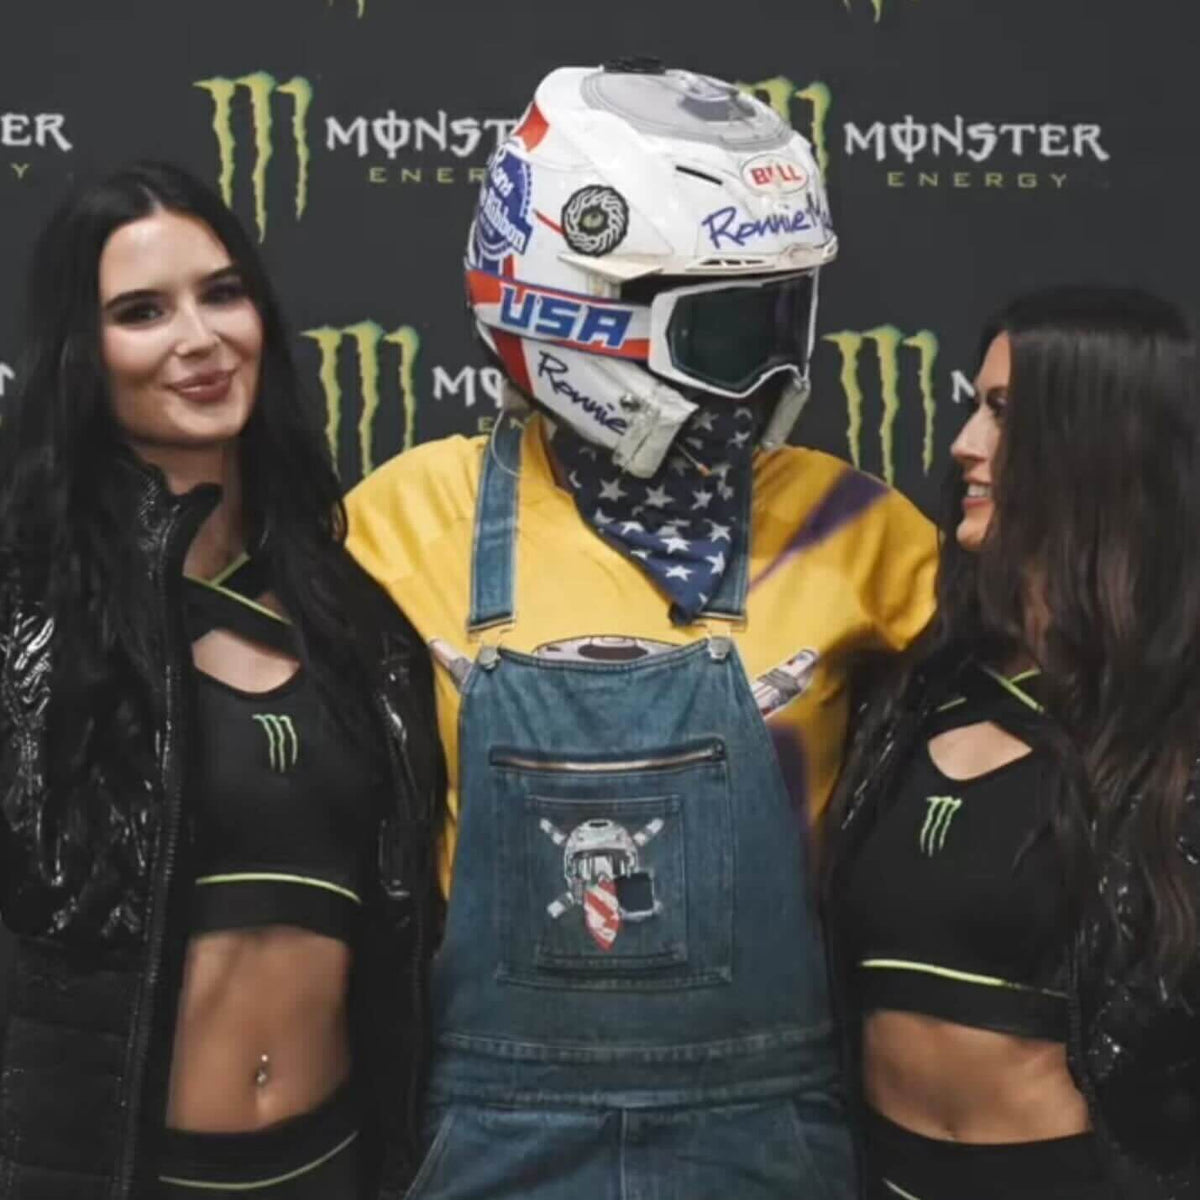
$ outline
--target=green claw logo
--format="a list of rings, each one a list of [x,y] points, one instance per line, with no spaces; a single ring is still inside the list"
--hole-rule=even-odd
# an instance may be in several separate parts
[[[927,813],[918,838],[921,851],[927,856],[931,857],[943,848],[952,821],[964,802],[959,798],[948,796],[931,796],[926,799]]]
[[[373,320],[366,320],[342,327],[325,326],[303,331],[302,336],[316,343],[320,352],[318,374],[326,405],[326,433],[335,463],[339,461],[340,436],[344,417],[343,389],[339,376],[340,349],[347,339],[354,347],[357,366],[357,386],[362,403],[357,425],[360,476],[368,475],[375,466],[375,423],[382,402],[381,381],[381,345],[395,346],[397,350],[395,371],[397,402],[403,415],[401,444],[389,451],[389,455],[414,445],[417,398],[414,380],[415,365],[420,349],[420,335],[413,326],[403,325],[389,331]]]
[[[845,330],[824,335],[823,340],[836,346],[841,356],[840,384],[847,404],[847,437],[849,453],[855,466],[861,466],[865,397],[860,368],[864,346],[869,343],[874,347],[881,394],[879,437],[882,474],[887,484],[893,484],[895,475],[895,425],[901,406],[902,366],[913,360],[923,416],[922,467],[927,476],[933,464],[936,409],[934,371],[939,349],[938,337],[930,329],[907,335],[894,325],[883,325],[866,331]],[[901,355],[901,349],[911,350],[913,355]]]
[[[194,86],[208,93],[213,103],[212,127],[216,138],[219,158],[219,186],[226,205],[233,207],[237,144],[233,102],[241,91],[248,95],[254,143],[254,163],[251,173],[256,223],[260,242],[266,237],[268,169],[275,152],[273,98],[277,93],[290,99],[290,129],[296,159],[295,210],[297,219],[302,217],[307,205],[310,155],[307,120],[313,97],[313,88],[307,79],[296,76],[282,84],[264,70],[233,78],[217,77],[196,81]]]
[[[267,737],[270,763],[272,770],[283,773],[296,765],[299,749],[299,740],[293,723],[289,715],[261,714],[254,714],[253,718],[264,730]]]

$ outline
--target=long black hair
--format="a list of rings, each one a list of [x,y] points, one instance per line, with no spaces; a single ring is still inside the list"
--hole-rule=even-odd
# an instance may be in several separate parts
[[[140,162],[76,189],[55,213],[34,246],[29,274],[19,389],[0,432],[0,550],[7,570],[20,576],[22,593],[42,607],[56,622],[49,769],[73,784],[103,768],[130,783],[147,777],[154,681],[146,677],[155,622],[147,620],[147,569],[134,544],[126,483],[132,458],[113,414],[101,353],[98,271],[102,250],[115,229],[162,209],[202,220],[226,247],[261,318],[264,338],[259,392],[240,441],[245,536],[298,632],[302,657],[320,660],[324,681],[358,675],[366,654],[344,602],[353,568],[341,548],[346,525],[339,484],[315,412],[304,404],[285,326],[262,261],[239,222],[210,189],[177,166]],[[115,805],[121,789],[108,780]]]
[[[999,333],[1011,344],[1011,375],[992,478],[994,514],[979,552],[966,552],[955,541],[965,487],[960,472],[952,469],[943,494],[937,616],[909,656],[892,700],[921,672],[935,677],[972,656],[997,665],[1026,656],[1039,663],[1060,764],[1048,815],[1067,864],[1076,906],[1114,862],[1128,864],[1143,898],[1138,956],[1165,980],[1176,982],[1198,960],[1198,912],[1179,845],[1186,818],[1192,768],[1200,751],[1200,375],[1196,341],[1178,308],[1141,290],[1095,286],[1042,290],[1013,300],[986,325],[980,357]],[[1112,938],[1120,939],[1119,913],[1104,914]]]

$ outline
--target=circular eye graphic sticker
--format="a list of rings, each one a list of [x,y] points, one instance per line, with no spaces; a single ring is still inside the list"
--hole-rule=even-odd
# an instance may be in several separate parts
[[[564,206],[561,221],[564,237],[570,247],[578,253],[594,257],[609,253],[619,245],[626,235],[629,221],[629,209],[625,200],[613,187],[592,185],[580,189],[573,193]]]

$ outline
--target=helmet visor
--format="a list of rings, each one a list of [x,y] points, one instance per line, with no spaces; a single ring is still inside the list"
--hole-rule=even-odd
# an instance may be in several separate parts
[[[748,395],[769,376],[787,368],[799,375],[806,374],[811,345],[815,292],[812,272],[789,276],[664,291],[652,299],[650,369],[671,379],[691,383],[706,390],[735,397]]]

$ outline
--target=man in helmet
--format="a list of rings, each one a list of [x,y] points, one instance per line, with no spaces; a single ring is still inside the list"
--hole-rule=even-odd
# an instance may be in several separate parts
[[[515,133],[491,160],[467,246],[467,294],[481,337],[506,373],[505,409],[491,440],[452,438],[413,449],[376,472],[350,495],[351,548],[427,637],[439,662],[439,714],[452,788],[444,870],[450,910],[433,982],[437,1040],[431,1089],[433,1146],[412,1195],[423,1200],[617,1200],[788,1200],[849,1197],[854,1187],[807,850],[809,822],[823,807],[842,758],[850,663],[865,652],[899,650],[930,616],[935,542],[931,527],[904,498],[827,455],[783,445],[807,396],[819,270],[837,250],[819,171],[807,143],[765,106],[720,81],[640,61],[597,69],[556,69],[542,83]]]

